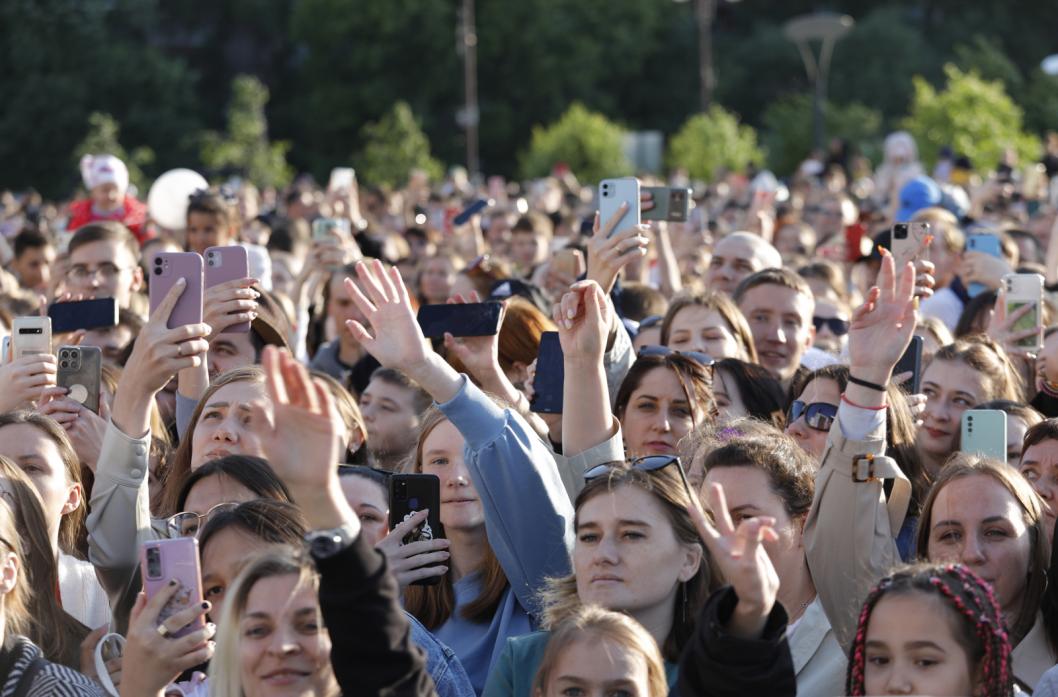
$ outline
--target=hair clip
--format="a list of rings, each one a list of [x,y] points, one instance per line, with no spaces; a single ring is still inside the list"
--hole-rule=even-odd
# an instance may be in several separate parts
[[[744,433],[738,428],[728,426],[721,429],[716,433],[716,439],[720,441],[726,441],[735,438],[743,437]]]

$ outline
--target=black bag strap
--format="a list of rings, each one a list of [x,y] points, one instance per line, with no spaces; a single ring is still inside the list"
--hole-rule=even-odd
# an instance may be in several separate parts
[[[36,676],[44,665],[46,661],[42,656],[39,655],[32,660],[20,677],[16,688],[12,697],[27,697],[34,681]]]

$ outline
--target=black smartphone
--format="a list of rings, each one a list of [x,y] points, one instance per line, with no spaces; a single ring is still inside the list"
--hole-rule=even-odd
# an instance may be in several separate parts
[[[451,220],[453,226],[461,226],[467,224],[474,215],[479,213],[488,206],[489,202],[487,199],[478,199],[468,206]]]
[[[389,521],[391,529],[403,522],[409,515],[425,509],[429,510],[427,519],[404,537],[401,544],[444,538],[444,533],[439,514],[441,505],[439,477],[429,474],[394,474],[389,479],[389,502],[390,506]],[[440,581],[440,575],[412,582],[416,585],[434,585]]]
[[[533,386],[534,393],[530,408],[533,412],[561,414],[563,405],[564,359],[558,332],[543,332],[541,338]]]
[[[479,303],[423,305],[418,312],[418,322],[425,336],[431,338],[442,338],[446,332],[456,337],[490,336],[498,333],[502,309],[502,303],[494,301]]]
[[[923,338],[919,336],[913,336],[907,349],[895,366],[893,370],[894,375],[904,372],[910,371],[913,375],[899,386],[909,394],[919,394],[921,387],[922,361]]]
[[[118,306],[115,298],[98,298],[86,300],[55,303],[49,306],[48,315],[52,321],[52,334],[61,334],[83,329],[91,329],[116,326],[118,322]]]

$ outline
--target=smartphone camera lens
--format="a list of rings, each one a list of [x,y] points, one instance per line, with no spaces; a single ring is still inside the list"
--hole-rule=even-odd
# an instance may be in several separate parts
[[[155,275],[161,275],[162,273],[162,269],[156,267],[154,270]]]
[[[154,261],[154,263],[156,266],[160,266],[162,264],[162,260],[161,257],[156,257]]]
[[[61,368],[65,368],[69,367],[69,365],[68,361],[62,360],[64,361],[60,361],[60,366]]]

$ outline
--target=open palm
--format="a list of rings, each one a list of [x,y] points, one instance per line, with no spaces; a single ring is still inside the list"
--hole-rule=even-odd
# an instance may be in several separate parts
[[[913,266],[909,263],[897,271],[892,255],[886,251],[883,255],[881,268],[876,286],[870,290],[864,303],[854,311],[850,327],[848,347],[850,365],[854,368],[870,368],[874,372],[884,372],[886,377],[903,354],[909,343],[915,327],[915,274]]]
[[[347,321],[347,325],[355,338],[384,366],[399,369],[406,372],[426,362],[428,351],[424,337],[414,314],[407,290],[396,268],[386,269],[380,261],[374,260],[370,265],[360,261],[355,268],[361,285],[357,285],[350,278],[345,281],[346,290],[365,318],[370,330],[362,324],[354,320]]]

